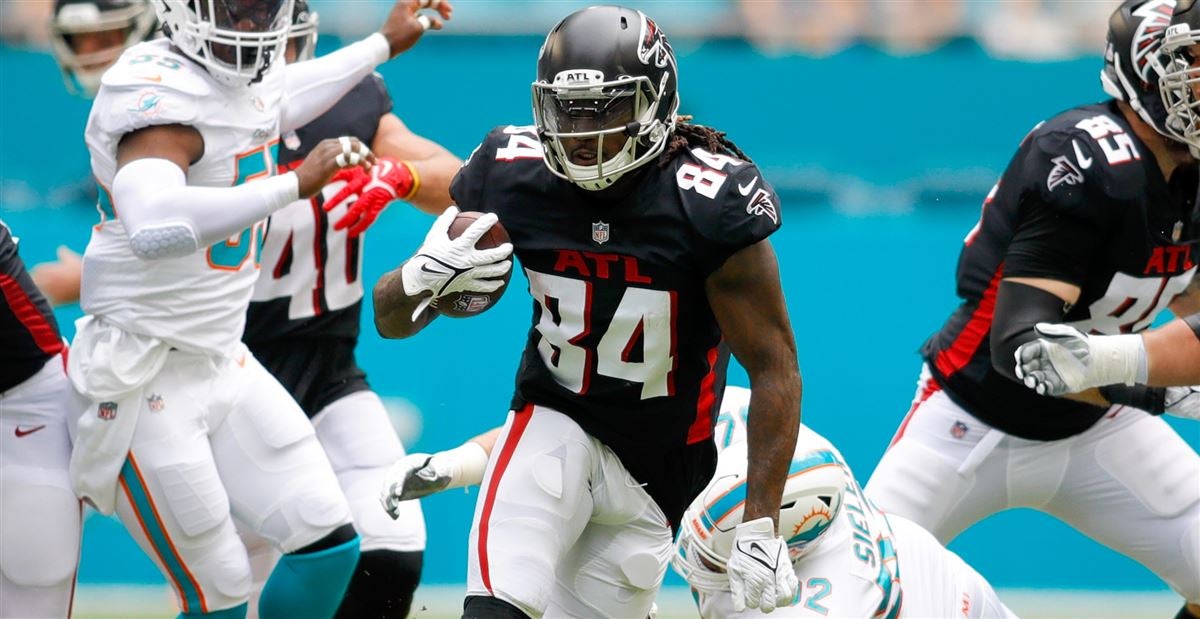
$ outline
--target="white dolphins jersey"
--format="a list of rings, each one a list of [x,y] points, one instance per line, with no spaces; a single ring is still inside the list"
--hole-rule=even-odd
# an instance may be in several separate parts
[[[257,277],[263,227],[262,221],[226,240],[185,257],[148,261],[134,257],[120,219],[120,204],[113,204],[110,191],[116,171],[117,146],[125,134],[152,125],[178,124],[194,127],[204,139],[204,155],[187,170],[188,186],[228,187],[276,173],[280,107],[283,96],[283,69],[272,70],[259,85],[233,89],[218,84],[202,67],[170,49],[169,40],[161,39],[132,46],[105,74],[93,104],[85,135],[94,176],[99,186],[101,223],[95,227],[83,260],[82,309],[128,332],[154,337],[183,350],[228,356],[240,342],[251,292]]]
[[[899,573],[891,528],[886,518],[865,500],[849,468],[845,466],[847,481],[842,508],[829,529],[801,558],[792,561],[799,581],[797,595],[791,607],[777,609],[770,617],[896,617],[900,608]],[[740,387],[727,387],[713,436],[720,454],[727,446],[746,441],[746,421],[751,390]],[[729,592],[710,594],[697,591],[697,601],[702,618],[767,617],[757,611],[734,612]],[[843,465],[846,461],[830,442],[806,426],[801,424],[797,441],[832,452]]]
[[[792,604],[766,615],[755,609],[735,613],[729,591],[710,593],[694,591],[700,613],[705,619],[784,618],[943,618],[980,619],[990,617],[1013,617],[984,578],[917,524],[903,518],[881,512],[867,500],[841,454],[827,440],[802,424],[798,441],[831,451],[842,464],[846,477],[842,508],[829,529],[801,556],[792,555],[793,568],[800,584]],[[719,453],[732,444],[744,442],[750,390],[739,387],[727,387],[714,433]]]

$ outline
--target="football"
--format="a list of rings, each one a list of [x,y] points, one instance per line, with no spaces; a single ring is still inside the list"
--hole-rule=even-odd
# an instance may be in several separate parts
[[[470,292],[457,292],[444,295],[433,300],[430,306],[443,315],[457,318],[474,316],[482,313],[493,306],[503,294],[506,289],[512,273],[511,269],[503,276],[503,285],[492,293]],[[500,222],[497,222],[477,241],[475,247],[479,249],[487,249],[496,247],[510,241],[510,237]],[[483,212],[460,212],[452,222],[448,230],[448,236],[453,239],[461,235]]]

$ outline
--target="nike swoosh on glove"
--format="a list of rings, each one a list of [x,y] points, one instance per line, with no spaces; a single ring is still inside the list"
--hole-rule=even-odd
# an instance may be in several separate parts
[[[334,181],[346,181],[346,185],[324,204],[325,212],[330,212],[351,197],[357,195],[357,199],[348,203],[346,213],[334,223],[334,230],[349,229],[348,233],[351,238],[357,237],[371,225],[391,202],[397,199],[409,199],[414,195],[419,184],[414,170],[409,162],[380,157],[368,173],[357,167],[343,169],[333,176]]]
[[[451,476],[449,472],[437,470],[432,461],[432,455],[424,453],[408,454],[395,463],[385,476],[380,501],[385,511],[395,520],[399,516],[399,504],[404,501],[421,498],[445,489],[451,483]]]
[[[509,242],[490,249],[477,249],[474,244],[499,220],[494,213],[483,214],[456,238],[450,240],[448,233],[449,226],[459,213],[458,207],[451,206],[435,221],[418,252],[401,267],[405,295],[416,297],[426,292],[431,293],[417,307],[413,315],[414,320],[434,298],[457,292],[472,292],[491,293],[505,284],[501,278],[512,268],[511,256],[513,247]]]
[[[799,584],[789,557],[787,545],[783,538],[777,535],[773,521],[769,518],[765,517],[737,525],[733,546],[727,567],[735,613],[756,608],[767,614],[777,607],[790,605]]]

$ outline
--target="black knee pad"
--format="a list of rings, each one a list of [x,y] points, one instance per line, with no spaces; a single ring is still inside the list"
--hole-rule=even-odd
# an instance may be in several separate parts
[[[1191,613],[1186,603],[1180,610],[1174,619],[1200,619],[1197,615]]]
[[[403,552],[388,550],[373,550],[360,553],[359,561],[335,619],[403,619],[408,616],[420,578],[423,562],[423,551]]]
[[[529,619],[529,616],[510,603],[490,596],[468,596],[464,601],[464,611],[462,619]]]
[[[352,540],[357,537],[357,533],[352,524],[347,524],[339,527],[320,539],[289,554],[293,554],[298,555],[316,552],[339,546]]]

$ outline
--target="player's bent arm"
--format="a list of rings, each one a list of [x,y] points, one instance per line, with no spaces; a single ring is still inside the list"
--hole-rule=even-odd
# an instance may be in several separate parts
[[[781,498],[800,423],[801,382],[794,337],[781,287],[776,256],[769,241],[762,240],[733,254],[706,282],[706,294],[724,337],[731,351],[748,372],[751,385],[750,410],[747,432],[751,457],[747,475],[747,497],[743,523],[767,516],[777,523]]]
[[[993,368],[1002,375],[1016,382],[1021,382],[1015,371],[1016,350],[1024,343],[1035,340],[1038,336],[1034,328],[1038,322],[1060,323],[1067,308],[1078,300],[1081,290],[1078,286],[1057,280],[1041,278],[1014,277],[1003,279],[998,290],[990,339],[990,346]],[[1095,388],[1064,396],[1073,399],[1101,406],[1109,404]]]
[[[163,125],[144,128],[125,135],[118,146],[117,158],[118,170],[113,181],[112,194],[115,208],[124,227],[134,256],[147,260],[173,258],[188,255],[234,235],[286,205],[316,192],[342,167],[357,165],[370,166],[375,160],[355,138],[322,140],[295,171],[231,187],[200,187],[187,185],[186,172],[190,164],[203,156],[203,139],[195,128],[179,125]]]
[[[372,149],[378,156],[408,161],[412,166],[416,178],[414,192],[408,200],[424,212],[434,215],[440,214],[453,202],[449,192],[450,183],[462,164],[461,160],[440,145],[414,133],[394,113],[381,116]]]
[[[1200,312],[1183,319],[1177,319],[1160,328],[1142,334],[1148,366],[1148,385],[1160,387],[1195,385],[1200,383]]]
[[[382,337],[392,339],[401,339],[410,337],[419,332],[439,315],[436,311],[427,306],[414,317],[414,312],[432,293],[426,291],[414,296],[409,296],[405,291],[402,272],[404,264],[385,274],[375,284],[372,297],[376,329]]]
[[[389,59],[390,54],[388,40],[381,33],[374,33],[364,39],[314,60],[286,65],[284,77],[285,103],[282,113],[280,131],[285,132],[304,126],[324,113],[378,66]]]

